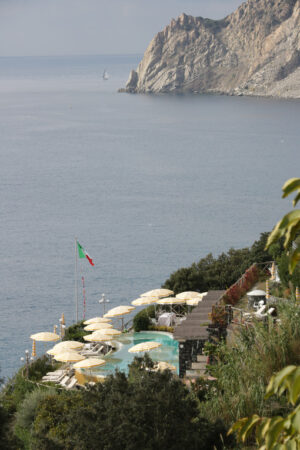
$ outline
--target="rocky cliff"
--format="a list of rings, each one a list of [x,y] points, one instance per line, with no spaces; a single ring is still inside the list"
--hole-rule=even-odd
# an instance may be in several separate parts
[[[160,93],[172,92],[219,93],[234,95],[257,95],[293,98],[300,98],[300,0],[247,0],[234,13],[219,21],[190,16],[183,14],[155,36],[149,45],[136,71],[132,69],[125,91],[143,93],[147,92]]]

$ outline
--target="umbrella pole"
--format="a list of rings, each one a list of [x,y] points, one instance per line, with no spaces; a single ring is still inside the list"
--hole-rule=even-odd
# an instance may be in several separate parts
[[[78,276],[78,268],[77,245],[77,238],[75,238],[75,294],[76,312],[76,324],[78,321],[78,280],[77,282]]]

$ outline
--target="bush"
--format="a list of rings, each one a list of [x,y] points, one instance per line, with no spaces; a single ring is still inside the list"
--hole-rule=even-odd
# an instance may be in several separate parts
[[[142,369],[142,367],[151,367],[151,360],[147,356],[143,358],[136,358],[130,367],[128,378],[124,373],[116,372],[114,376],[109,376],[104,383],[99,383],[92,387],[79,393],[66,393],[46,398],[41,404],[34,423],[34,444],[31,449],[79,449],[83,450],[94,449],[117,450],[154,449],[161,450],[165,449],[176,450],[188,448],[192,450],[206,450],[224,448],[221,441],[220,434],[226,439],[224,425],[211,423],[198,415],[198,401],[177,377],[172,376],[171,371],[153,372]]]
[[[90,334],[84,330],[84,325],[83,321],[82,321],[72,325],[65,330],[65,335],[63,340],[73,340],[85,343],[83,336]]]
[[[148,315],[147,310],[142,310],[134,317],[133,322],[134,331],[137,332],[145,330],[148,330],[150,325],[151,325],[151,321]]]

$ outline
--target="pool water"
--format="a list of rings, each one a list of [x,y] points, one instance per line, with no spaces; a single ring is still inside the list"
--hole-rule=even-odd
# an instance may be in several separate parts
[[[142,342],[151,341],[156,341],[162,344],[160,347],[149,352],[150,357],[155,361],[165,361],[175,366],[178,374],[179,369],[178,352],[178,342],[174,340],[170,334],[159,332],[136,332],[123,335],[119,338],[115,340],[120,346],[117,351],[103,358],[108,362],[104,366],[93,369],[93,374],[99,376],[106,376],[114,373],[116,369],[128,373],[128,366],[133,360],[135,356],[143,356],[143,353],[135,353],[133,354],[128,352],[129,348]]]

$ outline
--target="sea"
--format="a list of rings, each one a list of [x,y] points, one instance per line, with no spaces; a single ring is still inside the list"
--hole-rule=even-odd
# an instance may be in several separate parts
[[[0,137],[1,253],[0,276],[1,287],[0,376],[8,380],[23,364],[20,359],[32,345],[31,334],[52,330],[64,312],[67,327],[76,321],[75,279],[75,237],[94,260],[94,267],[85,259],[78,260],[78,313],[80,319],[103,314],[103,305],[98,302],[104,292],[108,301],[106,308],[129,304],[143,292],[160,287],[173,271],[192,264],[210,252],[215,256],[232,248],[240,248],[251,245],[264,231],[269,231],[284,213],[292,209],[291,199],[281,199],[281,187],[288,178],[300,176],[300,101],[207,95],[135,95],[118,93],[118,88],[125,86],[130,70],[137,67],[142,55],[116,55],[112,56],[0,57]],[[51,344],[37,342],[37,353],[42,355]],[[82,282],[83,276],[85,285],[85,307]],[[108,74],[108,80],[103,80],[104,69]]]

